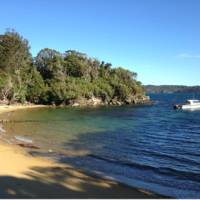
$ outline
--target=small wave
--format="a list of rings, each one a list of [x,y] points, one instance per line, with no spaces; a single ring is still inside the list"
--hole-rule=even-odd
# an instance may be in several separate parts
[[[143,170],[148,170],[158,174],[167,175],[171,175],[180,179],[185,179],[195,181],[200,181],[200,177],[199,173],[184,171],[174,169],[166,167],[158,167],[158,168],[148,165],[143,165],[138,163],[126,162],[120,162],[116,160],[108,158],[104,158],[100,156],[92,154],[90,154],[87,156],[97,159],[102,160],[108,162],[114,163],[120,165],[125,165],[131,167],[132,167]]]
[[[1,127],[0,128],[0,133],[5,133],[7,131]]]

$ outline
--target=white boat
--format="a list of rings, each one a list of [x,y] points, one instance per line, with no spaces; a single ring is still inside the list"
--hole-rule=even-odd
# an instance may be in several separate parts
[[[200,109],[200,100],[196,100],[192,99],[194,100],[188,100],[185,102],[187,103],[182,105],[178,104],[180,105],[175,105],[174,108],[177,109],[184,109],[182,110],[190,109],[194,110],[195,109]]]

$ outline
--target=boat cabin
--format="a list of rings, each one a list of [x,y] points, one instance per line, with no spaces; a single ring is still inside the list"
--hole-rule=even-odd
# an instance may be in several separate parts
[[[200,104],[200,101],[198,100],[187,100],[187,104],[193,105],[196,104]]]

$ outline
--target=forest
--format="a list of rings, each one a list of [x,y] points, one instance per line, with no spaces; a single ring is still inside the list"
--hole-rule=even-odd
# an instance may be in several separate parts
[[[63,53],[57,51],[53,49],[45,48],[40,50],[37,56],[33,57],[30,50],[30,46],[28,40],[22,37],[20,34],[13,30],[10,30],[0,35],[0,99],[1,103],[11,104],[16,103],[29,103],[51,105],[69,105],[77,100],[82,99],[86,101],[95,98],[100,99],[103,104],[133,104],[141,102],[145,99],[145,91],[141,82],[137,81],[137,74],[121,67],[115,67],[110,63],[104,61],[100,61],[96,58],[92,58],[83,53],[73,50],[68,50]]]

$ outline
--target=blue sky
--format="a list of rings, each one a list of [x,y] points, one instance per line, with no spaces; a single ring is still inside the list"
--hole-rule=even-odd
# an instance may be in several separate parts
[[[13,28],[29,40],[33,55],[36,55],[39,50],[45,47],[57,49],[62,52],[69,49],[73,49],[84,52],[93,57],[113,63],[114,66],[122,66],[138,73],[138,79],[145,84],[175,84],[200,85],[200,0],[0,0],[0,33],[2,33],[8,28]]]

